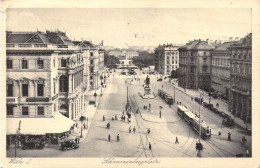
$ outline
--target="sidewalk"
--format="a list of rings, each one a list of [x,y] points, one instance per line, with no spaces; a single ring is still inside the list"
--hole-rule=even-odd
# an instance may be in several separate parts
[[[219,109],[219,111],[222,111],[227,114],[231,116],[233,116],[233,114],[229,111],[228,110],[228,104],[225,102],[219,99],[215,99],[211,97],[211,104],[213,104],[215,108]],[[176,83],[171,86],[175,86],[175,88],[189,96],[194,98],[195,97],[200,97],[201,92],[197,91],[199,90],[186,89],[184,92],[184,88],[180,87],[179,87],[177,83]],[[237,117],[233,119],[235,123],[236,124],[240,127],[244,129],[250,128],[248,129],[251,129],[252,128],[250,123],[244,124],[244,121],[241,119]],[[209,97],[208,95],[203,93],[203,101],[205,102],[209,102]],[[219,105],[219,107],[216,107],[217,102]],[[171,84],[169,83],[168,83],[169,85]]]

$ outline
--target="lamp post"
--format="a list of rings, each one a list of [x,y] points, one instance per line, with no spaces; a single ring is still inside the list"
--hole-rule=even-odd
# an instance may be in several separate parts
[[[201,101],[201,94],[200,92],[200,97],[199,110],[199,139],[198,148],[198,152],[197,156],[200,157],[201,157],[201,155],[202,145],[200,141],[201,137],[201,127],[200,122],[201,124],[200,115],[200,107],[202,102]]]
[[[20,133],[21,127],[21,119],[19,122],[19,126],[16,133],[15,140],[15,157],[16,159],[16,155],[17,141],[17,137]]]
[[[174,98],[173,103],[175,103],[175,84],[174,87]]]

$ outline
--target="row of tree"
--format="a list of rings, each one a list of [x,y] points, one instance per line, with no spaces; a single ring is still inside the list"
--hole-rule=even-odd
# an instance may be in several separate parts
[[[153,65],[155,65],[155,58],[154,53],[150,53],[146,51],[137,51],[139,52],[139,56],[137,57],[135,57],[131,60],[133,60],[133,64],[141,68],[146,67]]]

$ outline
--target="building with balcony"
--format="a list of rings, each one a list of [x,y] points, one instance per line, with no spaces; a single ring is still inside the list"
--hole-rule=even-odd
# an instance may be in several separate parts
[[[46,34],[42,32],[6,32],[6,101],[7,129],[7,134],[16,134],[16,130],[20,124],[22,124],[22,128],[21,132],[31,134],[58,133],[68,131],[73,122],[59,113],[61,109],[60,105],[60,91],[59,86],[63,89],[68,89],[68,81],[66,77],[64,78],[59,72],[59,61],[61,50],[59,46],[52,43]],[[68,93],[64,92],[62,97],[66,97]],[[38,123],[37,125],[33,125],[33,123]],[[70,115],[69,117],[73,119]]]
[[[167,75],[171,75],[172,70],[177,70],[179,67],[179,52],[178,50],[179,46],[174,46],[171,44],[164,45],[166,44],[162,45],[159,45],[155,50],[155,70],[159,72],[160,74]]]
[[[83,96],[82,92],[83,84],[83,69],[84,69],[82,52],[79,47],[75,46],[67,37],[65,33],[61,32],[54,32],[46,31],[46,33],[40,32],[7,32],[6,44],[7,50],[7,100],[13,93],[14,97],[18,97],[18,106],[11,107],[8,102],[7,111],[8,116],[27,116],[31,117],[39,114],[50,118],[54,112],[59,112],[71,119],[76,119],[81,115],[83,103]],[[9,102],[14,100],[8,100]]]
[[[244,120],[251,121],[252,109],[251,111],[252,105],[251,106],[252,100],[252,35],[251,33],[237,42],[233,44],[229,47],[228,48],[230,55],[230,88],[231,86],[230,93],[229,106],[230,110],[235,117],[239,117]]]
[[[225,42],[216,48],[212,53],[212,78],[211,87],[214,91],[215,94],[221,97],[226,100],[228,100],[229,96],[230,84],[230,55],[228,49],[229,46],[235,43],[234,41],[232,42]]]
[[[211,53],[214,48],[215,48],[206,41],[201,41],[200,39],[198,40],[190,41],[190,42],[183,46],[178,49],[179,51],[179,57],[180,61],[179,64],[180,70],[179,68],[180,75],[178,81],[180,86],[184,88],[193,89],[200,89],[208,91],[210,89],[211,77]]]

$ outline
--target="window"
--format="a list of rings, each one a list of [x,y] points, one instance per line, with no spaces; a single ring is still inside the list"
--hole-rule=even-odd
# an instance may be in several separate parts
[[[93,78],[93,76],[90,76],[91,81]]]
[[[204,52],[203,55],[206,56],[206,52]]]
[[[207,59],[208,58],[203,58],[203,62],[206,63]]]
[[[43,60],[37,60],[37,63],[38,69],[43,69],[44,65],[44,64]]]
[[[203,66],[203,72],[207,72],[208,67],[207,66]]]
[[[90,64],[93,65],[93,60],[90,60]],[[122,64],[123,64],[123,63],[122,62]]]
[[[13,60],[7,60],[7,69],[12,69],[13,68],[12,61]]]
[[[55,69],[55,57],[53,60],[53,66]]]
[[[37,109],[37,115],[44,115],[44,107],[42,106],[38,106]]]
[[[7,84],[7,89],[6,87],[7,91],[7,97],[13,97],[13,85],[11,84]]]
[[[54,78],[53,80],[54,92],[55,95],[56,93],[56,83]]]
[[[23,106],[22,109],[22,115],[29,115],[29,108],[25,106]]]
[[[90,52],[90,56],[93,56],[93,52]]]
[[[28,84],[22,84],[22,95],[23,97],[28,96]]]
[[[59,80],[60,84],[60,92],[68,92],[68,78],[66,76],[62,75],[60,78],[60,82]]]
[[[90,83],[91,87],[93,84],[92,80]]]
[[[67,63],[65,59],[61,59],[61,67],[66,67],[67,65]]]
[[[26,60],[22,60],[22,69],[28,69],[28,61]]]
[[[37,84],[37,96],[43,96],[44,95],[43,84]]]
[[[90,73],[93,73],[94,71],[93,67],[90,68]]]
[[[6,109],[7,107],[7,115],[13,115],[13,106],[11,106],[7,105]]]

